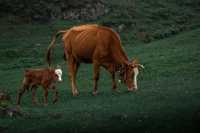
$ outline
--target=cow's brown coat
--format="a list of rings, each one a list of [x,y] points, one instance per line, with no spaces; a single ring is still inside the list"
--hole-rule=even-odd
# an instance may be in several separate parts
[[[93,69],[94,87],[93,94],[96,95],[97,93],[97,83],[99,76],[100,66],[105,68],[111,73],[112,79],[112,89],[115,90],[116,88],[115,76],[115,72],[119,70],[118,67],[122,68],[123,72],[122,76],[126,85],[127,85],[129,91],[136,89],[133,81],[133,77],[134,73],[133,68],[141,66],[136,60],[129,61],[127,56],[121,46],[120,36],[110,28],[102,26],[96,25],[84,25],[80,26],[73,27],[69,30],[59,31],[53,36],[52,41],[48,49],[47,56],[47,60],[50,65],[52,60],[50,58],[51,54],[51,50],[55,44],[56,39],[59,34],[63,34],[62,38],[64,43],[64,53],[68,62],[69,74],[71,81],[72,91],[73,95],[78,95],[78,92],[76,82],[76,75],[80,62],[89,63],[93,63]]]

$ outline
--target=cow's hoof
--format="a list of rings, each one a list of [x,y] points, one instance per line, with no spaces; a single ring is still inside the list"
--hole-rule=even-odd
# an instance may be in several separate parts
[[[48,103],[44,103],[44,107],[48,106]]]
[[[93,91],[92,95],[93,93],[93,96],[97,96],[98,92],[97,91]]]
[[[79,94],[80,93],[77,92],[73,93],[73,96],[78,96]]]

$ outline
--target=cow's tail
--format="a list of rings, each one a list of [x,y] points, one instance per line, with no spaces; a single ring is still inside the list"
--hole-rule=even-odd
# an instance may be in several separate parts
[[[54,34],[53,34],[51,42],[49,46],[48,47],[46,55],[46,60],[49,66],[51,65],[51,59],[52,49],[55,45],[56,39],[60,34],[63,34],[67,32],[67,30],[60,30],[58,31]]]

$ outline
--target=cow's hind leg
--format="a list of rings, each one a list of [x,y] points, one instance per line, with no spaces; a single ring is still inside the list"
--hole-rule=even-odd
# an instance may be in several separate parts
[[[69,76],[71,81],[72,91],[73,96],[77,96],[79,93],[77,89],[76,80],[76,76],[79,65],[80,64],[76,62],[74,58],[73,60],[72,56],[71,58],[69,58],[68,62],[69,72]]]
[[[93,95],[96,96],[98,92],[97,93],[97,88],[99,77],[100,67],[99,63],[98,63],[94,61],[93,64],[93,78],[94,82],[93,91]]]

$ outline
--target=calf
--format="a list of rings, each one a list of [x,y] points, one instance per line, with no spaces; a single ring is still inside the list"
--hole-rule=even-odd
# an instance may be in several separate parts
[[[62,81],[62,70],[59,68],[55,69],[49,68],[45,68],[47,69],[29,69],[25,70],[24,78],[22,84],[22,88],[19,90],[17,98],[17,105],[20,105],[21,98],[25,91],[30,89],[31,87],[32,95],[32,102],[35,106],[36,102],[36,97],[35,99],[36,91],[36,90],[38,86],[42,86],[44,90],[44,105],[47,105],[48,101],[47,99],[48,95],[48,89],[50,89],[54,90],[54,98],[53,103],[57,102],[58,98],[58,92],[55,85],[57,81]]]

